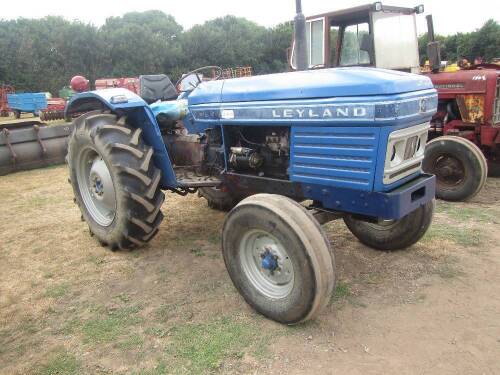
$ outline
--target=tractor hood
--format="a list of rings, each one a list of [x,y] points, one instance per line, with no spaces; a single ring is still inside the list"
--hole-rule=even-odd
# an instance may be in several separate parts
[[[429,78],[424,76],[383,69],[355,67],[357,68],[340,68],[284,73],[218,81],[205,82],[189,95],[189,105],[216,103],[244,102],[325,98],[400,94],[423,90],[432,89],[433,86]]]

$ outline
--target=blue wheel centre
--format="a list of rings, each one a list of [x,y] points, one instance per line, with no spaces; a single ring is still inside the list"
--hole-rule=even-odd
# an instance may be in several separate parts
[[[268,250],[263,254],[261,255],[262,259],[261,265],[264,269],[272,271],[276,270],[278,267],[278,263],[276,257]]]

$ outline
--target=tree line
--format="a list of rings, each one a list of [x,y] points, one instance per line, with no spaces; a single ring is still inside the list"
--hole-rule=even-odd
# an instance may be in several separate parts
[[[456,62],[460,59],[466,59],[472,63],[476,58],[480,58],[485,62],[490,62],[492,59],[500,57],[500,25],[497,21],[490,19],[479,29],[475,31],[466,33],[459,33],[448,36],[444,36],[436,35],[436,40],[440,41],[441,51],[441,59],[447,61]],[[425,34],[419,37],[419,46],[421,61],[422,65],[427,58],[426,48],[428,41],[428,35]]]
[[[176,79],[184,72],[205,65],[218,65],[224,67],[251,66],[256,74],[287,71],[287,51],[293,35],[293,26],[291,22],[267,28],[245,19],[228,16],[209,21],[186,30],[171,16],[159,11],[129,12],[123,16],[108,18],[103,26],[99,27],[77,21],[69,21],[59,17],[50,16],[40,19],[0,20],[0,82],[14,85],[18,91],[49,91],[55,94],[76,74],[82,74],[92,82],[99,78],[165,73]],[[500,52],[500,25],[491,19],[480,29],[474,32],[438,38],[443,43],[443,59],[470,58],[481,56],[490,59]],[[420,38],[422,59],[425,59],[426,35]]]

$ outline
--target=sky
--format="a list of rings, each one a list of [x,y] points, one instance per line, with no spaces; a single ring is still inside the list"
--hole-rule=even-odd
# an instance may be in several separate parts
[[[295,10],[295,0],[213,0],[209,1],[199,0],[123,0],[117,1],[95,0],[76,1],[72,0],[21,0],[19,1],[3,1],[0,10],[0,19],[14,19],[19,17],[32,18],[41,18],[48,15],[58,15],[70,20],[76,19],[99,26],[103,24],[108,17],[121,15],[131,11],[143,11],[156,9],[172,15],[186,29],[208,20],[229,14],[246,18],[264,26],[271,26],[293,19]],[[425,14],[433,14],[436,34],[444,35],[472,31],[482,26],[487,19],[492,18],[500,21],[500,11],[493,0],[477,0],[473,1],[455,0],[391,0],[382,4],[412,7],[423,3],[425,7]],[[302,0],[303,9],[306,16],[347,8],[372,2],[368,0]],[[426,32],[425,15],[418,15],[417,27],[419,35]]]

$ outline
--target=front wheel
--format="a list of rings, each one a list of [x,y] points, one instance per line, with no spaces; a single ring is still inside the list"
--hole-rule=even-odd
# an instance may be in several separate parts
[[[407,248],[419,241],[426,232],[431,224],[435,205],[435,201],[431,201],[404,217],[398,220],[381,220],[377,222],[364,221],[356,218],[350,215],[344,217],[344,221],[351,233],[358,238],[360,242],[374,249],[386,251],[393,251]]]
[[[222,249],[227,270],[235,286],[248,304],[266,317],[285,324],[296,324],[316,317],[330,299],[335,283],[335,266],[329,243],[320,225],[306,209],[290,199],[279,195],[260,194],[244,199],[228,215],[223,228]]]
[[[442,136],[434,139],[426,145],[425,158],[422,166],[424,171],[436,175],[436,197],[449,201],[464,201],[470,199],[479,193],[484,186],[488,173],[488,165],[483,153],[475,144],[466,139],[455,136]]]

